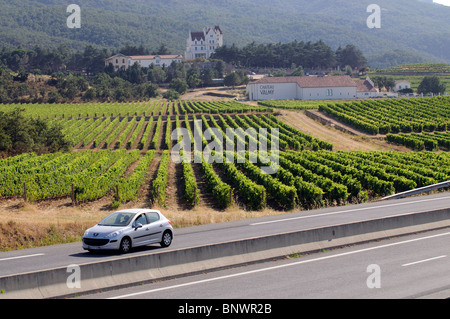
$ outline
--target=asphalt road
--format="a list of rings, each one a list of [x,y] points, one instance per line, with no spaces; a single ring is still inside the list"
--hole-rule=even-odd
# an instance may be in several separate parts
[[[387,298],[391,299],[408,298],[450,298],[450,229],[446,229],[354,246],[298,257],[234,268],[181,278],[83,296],[77,298],[144,299],[179,299],[183,300],[200,299],[231,300],[235,303],[237,299],[254,300],[269,299],[324,299],[328,298],[365,299]],[[221,312],[220,306],[216,311]]]
[[[185,228],[175,230],[174,241],[171,247],[164,249],[168,250],[184,248],[261,236],[305,229],[321,227],[376,218],[393,216],[410,213],[426,211],[450,207],[450,193],[446,192],[434,195],[415,197],[406,199],[378,202],[314,210],[255,219]],[[81,264],[117,258],[121,256],[113,253],[104,253],[92,254],[85,251],[81,248],[81,243],[68,244],[0,253],[0,276],[8,275],[60,267],[65,267],[71,264]],[[161,248],[157,245],[137,249],[131,254],[149,254],[160,252]]]

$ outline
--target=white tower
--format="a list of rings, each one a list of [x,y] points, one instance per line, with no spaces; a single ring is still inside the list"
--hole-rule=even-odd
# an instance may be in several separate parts
[[[219,47],[223,45],[223,34],[219,26],[215,26],[214,28],[208,27],[199,32],[193,32],[189,31],[187,42],[185,55],[185,59],[193,59],[201,57],[208,59],[215,51]]]

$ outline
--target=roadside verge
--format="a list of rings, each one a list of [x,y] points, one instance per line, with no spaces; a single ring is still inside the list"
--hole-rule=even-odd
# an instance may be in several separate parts
[[[392,217],[375,219],[290,232],[207,245],[174,250],[167,250],[154,254],[120,257],[113,260],[83,264],[79,265],[79,287],[70,284],[74,276],[68,267],[55,268],[37,272],[32,272],[0,277],[0,299],[5,298],[51,298],[78,294],[121,286],[130,285],[184,275],[278,258],[297,253],[303,253],[333,248],[419,232],[450,227],[450,208],[416,213],[404,214]]]

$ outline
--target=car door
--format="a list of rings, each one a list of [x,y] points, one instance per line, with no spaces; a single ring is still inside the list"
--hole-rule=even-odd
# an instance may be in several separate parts
[[[148,234],[148,223],[146,215],[143,213],[137,217],[133,223],[133,227],[134,229],[132,232],[132,236],[133,246],[137,246],[144,245],[148,242],[149,238]]]
[[[146,228],[148,229],[149,241],[148,243],[153,243],[160,242],[162,237],[163,227],[160,216],[158,213],[154,212],[147,212],[146,215],[147,215],[147,219],[149,223]]]

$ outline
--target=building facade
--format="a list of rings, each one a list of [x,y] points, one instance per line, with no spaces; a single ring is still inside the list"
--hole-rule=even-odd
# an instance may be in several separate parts
[[[202,58],[208,59],[215,51],[219,47],[223,45],[223,34],[219,26],[215,26],[214,28],[204,28],[203,31],[197,32],[189,32],[189,34],[186,45],[185,59],[189,60],[204,57]]]
[[[401,80],[395,82],[394,92],[397,92],[404,89],[411,89],[411,83],[407,81]]]
[[[348,76],[303,76],[299,77],[266,77],[247,85],[247,91],[250,100],[286,100],[284,99],[311,100],[342,99],[352,99],[357,97],[357,83]]]
[[[184,58],[180,55],[156,55],[134,56],[127,56],[122,54],[118,54],[105,59],[105,66],[112,64],[115,71],[122,69],[126,70],[127,69],[136,63],[137,63],[142,67],[149,67],[152,65],[162,67],[168,67],[172,62],[181,63]]]
[[[375,86],[373,81],[368,77],[366,77],[366,80],[362,81],[355,81],[357,84],[357,98],[373,98],[381,96],[378,90]]]

